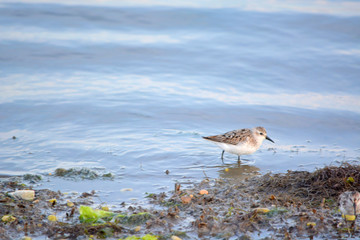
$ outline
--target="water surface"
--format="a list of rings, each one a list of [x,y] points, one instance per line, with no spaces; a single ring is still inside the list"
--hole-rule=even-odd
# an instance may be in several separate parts
[[[145,192],[171,191],[175,182],[181,182],[185,186],[206,177],[234,177],[243,178],[258,172],[285,172],[289,170],[314,170],[325,165],[337,165],[344,161],[358,163],[360,159],[360,50],[359,46],[360,28],[359,4],[355,2],[324,1],[324,4],[284,1],[268,6],[266,0],[239,5],[229,0],[221,5],[212,1],[206,6],[196,2],[176,2],[149,1],[153,4],[137,1],[118,3],[110,1],[98,2],[39,1],[12,3],[4,1],[0,8],[0,174],[15,175],[27,173],[44,174],[44,181],[36,187],[67,191],[99,191],[102,201],[114,204],[143,198]],[[200,137],[204,135],[213,135],[240,128],[264,126],[275,143],[265,142],[259,151],[250,156],[246,156],[239,167],[236,156],[227,153],[223,164],[220,158],[221,150]],[[114,174],[114,180],[68,180],[47,175],[58,168],[85,167]],[[133,191],[122,192],[122,188],[132,188]]]

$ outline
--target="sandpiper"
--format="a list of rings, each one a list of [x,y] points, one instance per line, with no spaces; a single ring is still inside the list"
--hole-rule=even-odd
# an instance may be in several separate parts
[[[345,220],[349,220],[351,221],[355,220],[358,214],[360,214],[360,193],[356,191],[346,191],[339,196],[339,209],[342,214],[342,216]]]
[[[267,133],[264,127],[257,127],[252,129],[242,129],[230,131],[220,135],[216,135],[212,136],[204,137],[203,138],[212,142],[219,146],[223,150],[222,152],[221,159],[223,159],[224,151],[234,154],[238,155],[238,161],[240,161],[240,155],[248,155],[253,153],[258,150],[262,143],[264,139],[266,139],[274,143],[272,139],[267,136]]]

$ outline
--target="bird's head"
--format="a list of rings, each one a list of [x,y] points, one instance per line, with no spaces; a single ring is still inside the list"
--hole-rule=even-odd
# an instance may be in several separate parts
[[[263,141],[265,139],[270,141],[274,143],[274,142],[271,138],[267,136],[267,133],[264,127],[256,127],[254,130],[255,136],[259,138],[262,138]]]

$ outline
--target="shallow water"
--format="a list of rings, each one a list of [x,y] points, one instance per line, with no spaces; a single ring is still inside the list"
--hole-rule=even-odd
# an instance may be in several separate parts
[[[359,3],[339,3],[332,1],[321,4],[284,1],[267,7],[265,0],[240,6],[229,0],[220,6],[211,0],[206,7],[198,3],[150,1],[143,3],[139,1],[118,3],[110,1],[69,2],[43,1],[12,4],[5,1],[0,8],[0,175],[44,174],[44,180],[36,187],[67,191],[82,191],[99,190],[101,200],[113,204],[143,198],[146,192],[172,191],[175,182],[189,184],[207,177],[244,177],[259,172],[285,172],[289,170],[312,170],[325,165],[337,165],[343,161],[360,163],[360,53],[359,44],[360,28]],[[267,142],[254,155],[245,156],[239,167],[236,156],[225,153],[225,163],[220,162],[221,149],[202,139],[202,135],[213,135],[240,128],[264,126],[275,143]],[[84,167],[115,174],[114,180],[67,180],[47,175],[58,168]],[[120,191],[131,187],[133,191]]]

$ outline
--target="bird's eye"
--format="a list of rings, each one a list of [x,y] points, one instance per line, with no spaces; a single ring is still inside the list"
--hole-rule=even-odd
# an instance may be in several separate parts
[[[263,135],[262,131],[261,133],[260,131],[260,135]]]

